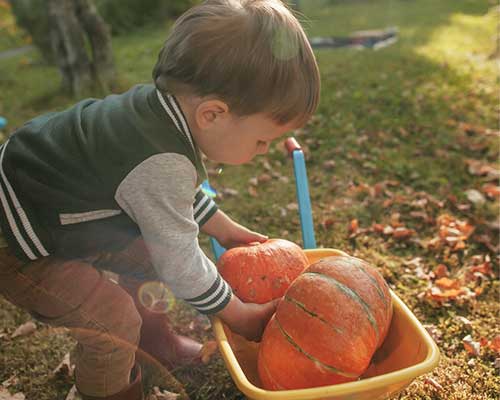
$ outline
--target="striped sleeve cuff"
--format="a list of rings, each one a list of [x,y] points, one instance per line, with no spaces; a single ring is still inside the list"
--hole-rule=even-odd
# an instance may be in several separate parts
[[[203,226],[217,210],[218,208],[215,202],[208,196],[202,191],[201,187],[199,187],[196,192],[195,199],[193,206],[194,212],[194,218],[199,227]]]
[[[185,299],[185,301],[195,308],[198,311],[203,314],[213,314],[220,311],[228,304],[231,299],[232,291],[230,287],[222,278],[219,273],[214,283],[206,292],[201,295],[191,299]]]

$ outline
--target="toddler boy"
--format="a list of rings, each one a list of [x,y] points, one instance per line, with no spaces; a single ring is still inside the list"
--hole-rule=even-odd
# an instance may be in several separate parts
[[[266,323],[275,309],[276,302],[260,305],[243,303],[234,295],[213,264],[200,248],[197,237],[200,230],[214,237],[226,248],[267,238],[240,225],[224,214],[199,187],[206,176],[201,154],[219,163],[242,164],[267,151],[270,143],[292,129],[302,126],[315,111],[319,99],[320,79],[314,55],[300,24],[285,5],[278,0],[211,0],[190,9],[177,20],[161,51],[153,73],[154,85],[138,85],[123,94],[84,100],[64,111],[40,116],[23,125],[0,147],[0,225],[8,246],[0,248],[0,293],[13,303],[28,310],[36,318],[51,325],[68,327],[72,336],[77,340],[75,378],[77,387],[84,399],[111,399],[134,400],[142,398],[141,373],[134,355],[139,347],[169,368],[191,362],[198,357],[201,345],[192,339],[175,334],[170,327],[167,314],[148,309],[140,300],[139,289],[144,282],[158,280],[166,284],[178,298],[183,299],[201,313],[219,316],[233,331],[253,340],[259,340]],[[110,270],[120,275],[119,285],[103,276],[101,270]]]

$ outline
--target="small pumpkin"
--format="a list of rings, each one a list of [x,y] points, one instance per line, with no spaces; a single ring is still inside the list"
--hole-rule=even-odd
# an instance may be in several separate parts
[[[230,249],[223,253],[217,263],[217,268],[224,279],[228,282],[236,296],[244,302],[258,303],[262,304],[283,296],[286,290],[296,277],[300,275],[308,265],[308,260],[303,250],[295,243],[282,239],[270,239],[262,243],[254,243]]]
[[[388,286],[378,271],[366,262],[350,256],[333,256],[322,259],[311,265],[292,283],[278,307],[276,313],[266,327],[259,350],[258,359],[258,372],[264,388],[270,390],[300,389],[341,383],[356,380],[367,368],[375,351],[383,342],[387,334],[392,316],[392,301]]]

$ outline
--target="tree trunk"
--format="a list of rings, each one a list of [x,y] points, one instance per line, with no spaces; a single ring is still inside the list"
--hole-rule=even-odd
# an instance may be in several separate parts
[[[75,2],[71,0],[48,0],[48,8],[50,27],[50,35],[53,52],[58,66],[62,75],[62,79],[63,87],[75,95],[80,96],[85,88],[89,86],[92,81],[91,64],[87,54],[84,33],[76,16]]]
[[[16,17],[17,23],[28,31],[46,59],[50,60],[58,66],[62,76],[62,84],[64,88],[76,96],[80,96],[90,87],[95,86],[107,91],[114,82],[115,73],[112,52],[110,31],[104,20],[100,16],[91,0],[9,0]]]
[[[12,12],[16,19],[17,25],[26,31],[31,37],[34,45],[39,49],[42,56],[49,64],[55,63],[51,47],[49,29],[48,16],[47,7],[44,0],[8,0],[11,6]]]
[[[88,0],[76,0],[77,14],[83,28],[87,34],[92,49],[93,61],[92,70],[95,81],[105,90],[109,90],[109,85],[113,84],[115,76],[114,64],[112,54],[111,37],[110,30],[104,21],[97,12],[95,5]]]

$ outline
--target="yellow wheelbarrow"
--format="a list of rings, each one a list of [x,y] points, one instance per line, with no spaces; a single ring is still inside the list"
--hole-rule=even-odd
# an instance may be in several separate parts
[[[406,387],[417,377],[430,371],[437,366],[439,359],[439,351],[433,340],[414,315],[396,294],[391,291],[394,309],[391,325],[387,336],[382,346],[376,352],[368,369],[360,379],[353,382],[305,389],[272,391],[263,389],[257,371],[257,357],[260,343],[250,342],[231,332],[218,318],[214,318],[213,325],[216,339],[227,368],[240,391],[252,400],[371,400],[384,399],[399,392]],[[299,209],[305,252],[311,263],[328,256],[346,254],[335,249],[316,249],[303,151],[294,139],[287,139],[286,146],[293,158]],[[224,250],[213,240],[212,248],[216,257]]]

